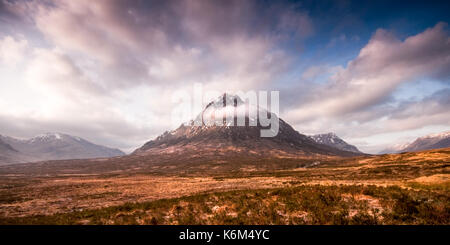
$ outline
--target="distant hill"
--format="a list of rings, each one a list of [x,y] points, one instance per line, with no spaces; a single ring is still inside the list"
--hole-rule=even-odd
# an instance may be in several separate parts
[[[0,139],[0,164],[5,163],[13,163],[20,162],[25,159],[24,156],[10,145],[6,143]]]
[[[310,136],[316,143],[323,144],[339,149],[345,151],[353,152],[358,153],[362,153],[356,146],[349,144],[335,134],[333,133],[328,133],[324,134],[319,134]]]
[[[6,136],[0,136],[0,139],[3,144],[0,150],[0,163],[12,163],[32,161],[55,160],[74,159],[82,159],[121,156],[125,154],[121,151],[92,143],[79,137],[58,133],[45,133],[29,139],[24,140]]]
[[[445,148],[450,147],[450,131],[445,132],[432,134],[417,138],[414,142],[397,145],[386,149],[380,152],[380,154],[390,153],[411,152],[434,149]]]

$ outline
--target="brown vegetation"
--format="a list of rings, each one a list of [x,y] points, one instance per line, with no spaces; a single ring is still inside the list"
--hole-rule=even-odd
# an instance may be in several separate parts
[[[47,176],[40,173],[17,173],[23,165],[9,172],[14,167],[0,168],[0,223],[55,223],[146,224],[150,223],[167,224],[321,224],[449,224],[450,148],[423,152],[361,157],[346,159],[309,159],[305,162],[281,159],[240,162],[204,165],[198,173],[182,171],[177,174],[178,165],[168,169],[160,165],[155,171],[137,172],[128,171],[113,173],[72,173],[69,168],[64,172],[62,168]],[[278,166],[270,168],[263,169],[263,166]]]

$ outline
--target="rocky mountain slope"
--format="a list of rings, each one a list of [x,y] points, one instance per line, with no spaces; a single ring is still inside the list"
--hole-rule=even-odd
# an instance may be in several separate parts
[[[196,156],[236,154],[277,157],[320,156],[354,156],[360,154],[360,152],[352,152],[339,149],[322,144],[318,144],[311,138],[296,131],[287,123],[283,119],[276,120],[279,129],[278,134],[274,137],[260,137],[261,130],[270,128],[261,126],[258,115],[266,113],[271,117],[278,118],[275,114],[265,110],[257,106],[245,103],[238,96],[228,95],[225,94],[208,104],[205,108],[196,118],[174,130],[166,132],[155,139],[148,142],[138,149],[132,154],[137,155],[172,154],[195,154]],[[243,126],[231,126],[232,121],[236,125],[238,120],[238,116],[245,118],[245,125]],[[225,121],[226,117],[231,111],[232,118],[227,122]],[[214,125],[218,121],[223,121],[222,125]],[[256,126],[252,126],[251,122],[256,123]],[[252,110],[257,111],[257,113],[252,113]]]
[[[349,144],[335,134],[333,133],[328,133],[324,134],[318,134],[310,136],[316,143],[323,144],[339,149],[345,151],[353,152],[358,153],[362,153],[356,146]]]

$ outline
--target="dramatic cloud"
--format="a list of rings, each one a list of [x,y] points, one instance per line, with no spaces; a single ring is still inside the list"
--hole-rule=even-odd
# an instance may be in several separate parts
[[[0,40],[0,62],[7,65],[15,65],[23,60],[27,46],[27,41],[25,40],[16,40],[12,37],[11,36],[7,36]]]
[[[0,35],[6,35],[0,42],[2,62],[15,63],[25,60],[22,66],[4,71],[0,94],[0,115],[31,124],[14,131],[12,126],[4,125],[1,133],[6,134],[10,131],[27,138],[38,131],[65,131],[104,140],[107,134],[111,140],[123,137],[121,124],[128,125],[127,148],[136,147],[172,126],[170,114],[173,106],[170,99],[175,89],[192,90],[192,84],[200,82],[207,89],[223,91],[240,89],[245,90],[262,88],[273,82],[290,68],[291,58],[279,44],[293,41],[300,47],[300,41],[313,33],[313,26],[308,14],[295,5],[287,4],[274,4],[268,8],[256,1],[229,1],[223,2],[201,1],[122,1],[118,0],[100,1],[2,1],[1,15],[2,27],[13,23],[17,28],[2,28]],[[15,120],[7,120],[10,124]]]
[[[72,96],[72,99],[76,99],[75,95],[84,96],[96,96],[107,92],[104,89],[100,87],[83,74],[83,71],[67,56],[57,50],[35,49],[26,72],[26,78],[29,84],[41,89],[47,90],[48,92],[56,94],[60,92],[65,96]]]
[[[399,87],[423,79],[435,79],[447,83],[450,73],[450,37],[445,23],[438,23],[437,25],[418,34],[402,40],[397,39],[394,35],[382,29],[377,30],[366,46],[362,48],[357,57],[330,77],[327,83],[314,86],[305,94],[297,108],[284,112],[288,120],[295,121],[301,128],[312,132],[330,129],[339,132],[345,136],[366,136],[378,133],[414,129],[431,125],[448,124],[448,102],[444,99],[448,94],[448,90],[443,90],[421,101],[392,103],[392,97]],[[324,67],[312,67],[304,72],[303,78],[310,78],[323,71]]]
[[[450,47],[447,24],[441,23],[403,40],[385,29],[376,30],[370,39],[362,33],[345,31],[350,25],[365,29],[364,22],[353,15],[346,15],[348,5],[331,6],[329,12],[311,16],[318,11],[308,3],[245,1],[236,0],[226,1],[188,0],[184,1],[66,0],[55,1],[45,0],[0,0],[0,133],[13,136],[26,137],[47,131],[59,131],[84,137],[96,142],[131,150],[180,122],[172,122],[171,115],[174,105],[171,100],[174,91],[181,89],[192,91],[194,83],[202,83],[204,90],[226,91],[271,89],[280,91],[282,117],[302,132],[311,133],[334,131],[352,142],[364,144],[383,132],[397,133],[402,130],[416,130],[426,127],[446,127],[448,119],[448,86],[450,66]],[[341,49],[348,41],[353,45],[351,61],[345,64],[334,53],[316,60],[316,56]],[[416,96],[403,87],[424,80],[436,82],[432,89],[422,91]],[[336,22],[335,13],[345,13],[345,18]],[[355,39],[365,46],[354,48]],[[375,150],[374,144],[367,143],[367,150]],[[408,91],[399,95],[401,88]],[[376,144],[388,144],[378,140]]]
[[[251,81],[231,84],[230,88],[240,84],[266,82],[280,71],[279,67],[283,65],[284,54],[274,43],[281,38],[276,34],[290,32],[293,38],[305,37],[312,32],[312,25],[306,13],[294,11],[293,7],[277,6],[264,11],[255,1],[229,1],[225,2],[195,1],[136,2],[122,1],[81,1],[61,1],[37,5],[35,10],[30,13],[37,27],[47,39],[60,48],[78,55],[83,55],[86,60],[93,60],[91,65],[107,79],[109,88],[135,86],[141,83],[166,83],[169,79],[172,84],[189,82],[193,80],[204,82],[222,78],[230,80],[242,79]],[[267,73],[259,76],[259,72]]]
[[[439,23],[434,27],[414,36],[409,37],[403,41],[396,39],[393,35],[382,29],[377,30],[372,38],[355,59],[349,62],[347,66],[332,76],[329,83],[318,87],[313,92],[309,102],[303,104],[291,118],[299,120],[306,120],[321,116],[331,116],[342,115],[363,110],[386,99],[400,84],[413,81],[419,78],[439,76],[446,79],[450,74],[450,38],[446,29],[447,25],[443,23]]]

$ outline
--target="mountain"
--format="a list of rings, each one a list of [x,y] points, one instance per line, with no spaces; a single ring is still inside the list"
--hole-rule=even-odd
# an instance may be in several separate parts
[[[13,147],[8,144],[4,142],[0,139],[0,151],[3,152],[19,152],[13,148]]]
[[[14,162],[12,163],[19,161],[21,157],[19,152],[13,148],[8,144],[4,142],[0,139],[0,164],[10,162]]]
[[[132,154],[139,156],[169,154],[184,157],[188,156],[216,158],[223,156],[235,156],[282,157],[294,157],[333,156],[355,156],[361,153],[345,151],[325,145],[316,143],[313,139],[294,130],[290,125],[273,113],[254,105],[245,103],[237,96],[224,94],[215,100],[210,102],[200,114],[194,119],[174,130],[169,131],[146,143]],[[276,118],[275,123],[279,130],[275,137],[260,137],[261,130],[271,128],[262,126],[258,115],[270,114],[270,118]],[[231,126],[230,121],[237,123],[237,116],[245,117],[245,126]],[[214,122],[224,122],[227,114],[231,112],[235,114],[229,122],[222,125],[214,125]],[[251,110],[258,111],[254,115]],[[253,127],[251,122],[256,123]]]
[[[23,156],[20,161],[11,161],[14,162],[35,161],[52,160],[75,159],[79,159],[96,158],[121,156],[125,154],[122,151],[94,144],[81,138],[59,133],[46,133],[34,137],[30,139],[24,140],[14,138],[6,136],[0,136],[0,140],[9,146],[18,153]],[[12,154],[10,149],[10,154]]]
[[[223,95],[210,102],[196,117],[171,131],[167,131],[154,139],[149,141],[132,153],[125,156],[106,159],[44,161],[37,163],[4,166],[0,168],[0,173],[19,174],[38,174],[55,175],[62,174],[68,171],[72,174],[92,174],[131,173],[180,174],[188,176],[197,176],[208,173],[212,173],[220,175],[224,173],[242,174],[242,171],[248,173],[255,171],[273,171],[294,168],[309,168],[324,163],[338,164],[345,157],[363,156],[366,154],[345,151],[322,144],[317,143],[309,137],[298,132],[274,113],[242,101],[238,96],[231,96]],[[274,137],[261,137],[261,129],[271,129],[270,125],[265,127],[263,122],[257,115],[267,113],[273,120],[274,130],[278,127],[278,134]],[[222,126],[212,123],[224,121],[225,112],[234,112],[232,119],[236,124],[240,116],[244,116],[244,126],[234,126],[226,122]],[[252,110],[256,110],[257,114],[250,113]]]
[[[381,154],[386,153],[391,153],[410,152],[435,149],[450,147],[450,131],[440,133],[432,134],[417,138],[416,140],[411,143],[401,144],[385,150],[381,152]]]
[[[408,152],[426,150],[442,148],[450,147],[450,131],[449,131],[441,133],[433,134],[432,134],[418,138],[413,142],[401,150],[401,152]]]
[[[2,136],[0,136],[0,165],[8,164],[13,163],[19,163],[33,161],[31,160],[35,159],[19,151],[14,148],[9,144],[2,140]]]
[[[358,153],[363,153],[357,149],[358,148],[353,145],[351,145],[346,142],[333,133],[328,133],[324,134],[319,134],[310,136],[316,143],[323,144],[339,149],[345,151],[353,152]]]

